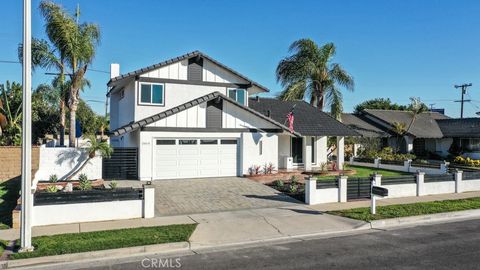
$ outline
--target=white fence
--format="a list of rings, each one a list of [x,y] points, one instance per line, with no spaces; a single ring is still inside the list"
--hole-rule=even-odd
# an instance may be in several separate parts
[[[432,195],[436,194],[457,193],[472,191],[480,191],[480,172],[473,172],[465,173],[458,171],[453,174],[445,174],[441,175],[435,174],[431,175],[427,175],[423,172],[418,172],[414,175],[410,175],[395,177],[384,178],[380,175],[372,175],[375,181],[375,185],[384,187],[388,189],[388,196],[384,198],[393,198]],[[347,202],[347,188],[348,176],[341,176],[335,181],[317,181],[315,178],[305,179],[305,202],[310,205],[316,204],[338,202]]]
[[[439,168],[423,167],[419,164],[412,163],[412,160],[408,160],[404,161],[402,165],[398,164],[384,164],[380,158],[374,159],[373,163],[365,162],[360,162],[356,161],[352,156],[349,161],[350,165],[367,167],[383,169],[396,171],[411,172],[419,172],[417,171],[423,172],[427,174],[444,174],[448,171],[448,167],[449,163],[445,162],[439,164]]]
[[[82,202],[70,203],[39,205],[34,205],[32,212],[32,226],[36,226],[85,222],[117,220],[139,218],[150,218],[154,217],[154,208],[155,204],[154,191],[154,187],[146,186],[143,190],[143,199],[121,200],[116,200],[96,202]]]
[[[39,169],[35,175],[35,181],[44,180],[48,180],[51,175],[56,174],[59,180],[63,180],[76,170],[87,160],[88,156],[86,149],[78,148],[53,148],[43,146],[40,148]],[[80,172],[75,175],[72,179],[78,179],[78,176],[82,173],[86,174],[89,179],[102,179],[102,157],[97,156],[90,160]]]

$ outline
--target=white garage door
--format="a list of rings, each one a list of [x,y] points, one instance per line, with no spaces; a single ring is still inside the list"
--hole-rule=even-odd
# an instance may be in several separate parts
[[[238,163],[237,139],[206,139],[190,138],[188,139],[156,139],[154,146],[154,179],[161,179],[188,178],[204,177],[237,176],[237,161]]]

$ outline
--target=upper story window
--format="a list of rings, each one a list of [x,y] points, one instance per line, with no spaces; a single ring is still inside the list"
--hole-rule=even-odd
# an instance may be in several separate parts
[[[164,86],[163,84],[141,83],[140,84],[140,104],[153,105],[164,105]]]
[[[228,89],[228,97],[231,98],[239,103],[243,105],[246,105],[246,90],[244,89]]]

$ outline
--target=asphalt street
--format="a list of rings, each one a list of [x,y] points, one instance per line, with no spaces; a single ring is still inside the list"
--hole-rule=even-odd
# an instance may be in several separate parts
[[[214,252],[202,253],[184,256],[167,258],[154,256],[136,259],[132,261],[124,262],[119,261],[103,262],[103,266],[84,265],[82,269],[233,269],[450,269],[480,269],[480,219],[460,222],[386,230],[377,230],[360,234],[320,239],[312,239],[293,242]]]

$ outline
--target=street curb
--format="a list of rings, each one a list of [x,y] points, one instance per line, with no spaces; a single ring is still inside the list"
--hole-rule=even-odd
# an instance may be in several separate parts
[[[107,257],[113,257],[124,256],[127,254],[134,254],[138,255],[154,253],[165,253],[186,251],[190,251],[190,246],[189,242],[177,242],[171,243],[150,245],[112,249],[77,253],[58,255],[14,260],[9,260],[4,264],[5,268],[12,268],[48,264],[65,263],[82,260],[91,259],[103,259]]]
[[[464,219],[471,219],[480,218],[480,209],[474,209],[470,210],[456,211],[441,213],[416,216],[386,219],[380,220],[374,220],[370,222],[371,228],[374,229],[380,229],[394,227],[412,225],[427,224],[441,222],[452,222]]]

